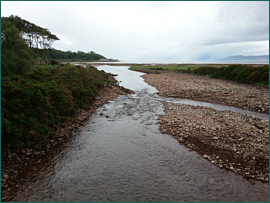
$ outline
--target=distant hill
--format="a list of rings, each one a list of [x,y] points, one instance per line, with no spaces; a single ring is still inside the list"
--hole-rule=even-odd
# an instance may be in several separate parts
[[[269,60],[269,55],[260,55],[248,56],[240,55],[236,55],[234,56],[230,56],[224,59],[227,60]]]

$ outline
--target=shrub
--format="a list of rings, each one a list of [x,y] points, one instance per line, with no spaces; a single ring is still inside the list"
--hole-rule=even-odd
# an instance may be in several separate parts
[[[30,141],[40,142],[41,143],[47,138],[50,131],[56,124],[63,122],[75,115],[79,108],[84,108],[89,109],[97,94],[98,89],[108,82],[108,75],[103,71],[99,71],[94,68],[79,69],[72,66],[39,69],[25,74],[21,76],[6,77],[2,78],[1,84],[2,118],[1,134],[2,148],[4,150],[8,149],[12,150],[19,149],[22,143],[26,144]]]
[[[269,65],[253,67],[254,66],[244,65],[230,65],[226,67],[225,66],[220,68],[214,67],[207,67],[207,66],[196,68],[198,69],[183,71],[185,72],[203,75],[209,75],[214,78],[226,79],[242,83],[253,84],[268,86],[269,86]]]
[[[58,61],[54,59],[50,59],[50,64],[53,65],[58,65],[60,63]]]

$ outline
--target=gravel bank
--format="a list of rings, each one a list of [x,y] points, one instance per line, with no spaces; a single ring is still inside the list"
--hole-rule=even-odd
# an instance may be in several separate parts
[[[180,143],[197,152],[202,156],[221,168],[225,168],[243,176],[252,181],[254,180],[269,183],[269,122],[260,119],[229,111],[220,111],[207,107],[203,107],[163,102],[165,109],[165,115],[159,115],[159,119],[160,129],[162,133],[169,134],[176,138]],[[194,75],[179,73],[163,73],[161,74],[148,74],[142,76],[147,83],[155,87],[159,90],[159,95],[167,97],[175,97],[228,105],[259,112],[269,113],[269,93],[268,89],[264,88],[241,84],[219,79],[213,79],[203,76]]]
[[[181,73],[164,73],[160,74],[147,74],[142,76],[149,85],[156,87],[159,91],[159,95],[167,97],[176,97],[186,99],[190,99],[194,100],[226,105],[240,108],[261,113],[269,113],[269,89],[262,87],[250,85],[237,83],[231,81],[211,78],[204,76]]]
[[[196,151],[202,156],[221,168],[225,168],[243,176],[249,179],[256,180],[263,182],[269,182],[269,122],[256,118],[229,111],[220,111],[207,107],[194,106],[182,104],[176,104],[164,102],[165,110],[165,115],[159,115],[159,119],[160,129],[162,133],[170,134],[180,142],[192,150]]]

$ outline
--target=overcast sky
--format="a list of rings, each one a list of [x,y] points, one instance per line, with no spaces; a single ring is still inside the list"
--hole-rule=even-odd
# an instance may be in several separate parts
[[[47,28],[61,40],[53,43],[53,48],[62,50],[81,51],[87,52],[92,51],[103,55],[108,58],[132,61],[137,60],[142,61],[165,60],[180,61],[221,59],[233,55],[267,55],[269,51],[269,1],[230,1],[209,1],[194,2],[176,1],[117,1],[81,1],[44,1],[1,1],[1,16],[7,17],[11,15],[16,15],[41,27]]]

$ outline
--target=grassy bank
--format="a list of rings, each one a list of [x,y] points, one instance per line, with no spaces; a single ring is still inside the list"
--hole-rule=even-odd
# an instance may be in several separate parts
[[[42,145],[44,141],[48,139],[54,134],[53,129],[56,125],[60,124],[69,120],[77,113],[80,108],[89,109],[97,96],[98,90],[104,86],[108,81],[108,76],[104,71],[100,71],[90,66],[84,69],[70,65],[42,68],[33,71],[20,76],[6,77],[2,78],[1,85],[1,99],[2,105],[1,118],[1,125],[2,158],[13,152],[18,152],[22,148],[31,145]]]
[[[204,75],[214,78],[226,79],[241,83],[252,84],[262,86],[269,87],[269,65],[214,65],[186,64],[182,64],[178,65],[167,65],[145,66],[133,66],[129,69],[149,73],[160,73],[165,71],[180,72]]]
[[[148,73],[162,71],[166,71],[181,72],[189,70],[193,70],[197,69],[201,67],[205,67],[205,65],[201,64],[179,64],[175,65],[171,64],[173,65],[153,65],[155,66],[147,65],[139,65],[133,66],[129,69],[144,72],[150,72]],[[208,65],[206,66],[213,67],[218,67],[218,68],[223,66],[225,65]]]

